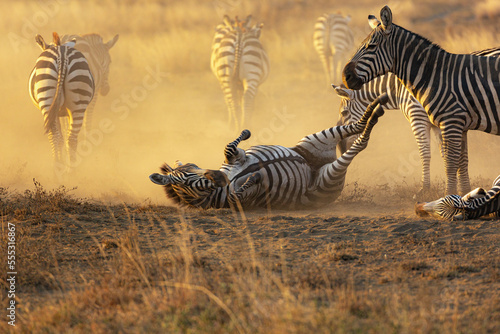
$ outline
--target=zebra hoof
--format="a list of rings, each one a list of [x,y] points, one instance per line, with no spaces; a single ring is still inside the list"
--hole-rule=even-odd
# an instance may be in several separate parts
[[[241,140],[246,140],[250,138],[251,136],[251,132],[247,129],[246,129],[242,131],[240,136],[241,138]]]

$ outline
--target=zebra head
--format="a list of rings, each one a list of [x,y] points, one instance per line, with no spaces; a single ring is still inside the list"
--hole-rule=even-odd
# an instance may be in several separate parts
[[[76,43],[76,39],[72,39],[65,42],[65,43],[61,44],[61,40],[57,32],[53,32],[53,41],[51,44],[47,44],[44,39],[40,34],[35,35],[35,40],[42,50],[43,51],[50,48],[54,48],[62,45],[70,47],[74,47]]]
[[[380,13],[382,23],[375,18],[372,14],[368,17],[369,23],[373,30],[364,41],[351,59],[344,68],[343,73],[343,81],[347,88],[358,90],[366,83],[377,77],[387,73],[392,69],[394,60],[394,49],[391,42],[393,29],[392,20],[392,12],[388,6],[384,6]]]
[[[332,86],[339,97],[340,97],[341,101],[339,109],[339,118],[337,124],[339,126],[347,125],[356,123],[361,118],[365,111],[366,107],[359,103],[359,102],[355,97],[355,91],[345,88],[343,85],[339,86],[335,86],[333,83]],[[359,136],[358,135],[354,135],[341,140],[337,145],[340,152],[340,154],[344,154],[351,146],[354,142]]]
[[[430,216],[441,219],[449,219],[447,220],[465,218],[465,211],[467,208],[467,202],[463,200],[463,198],[458,195],[449,195],[432,202],[417,203],[415,207],[416,214],[420,216]]]
[[[114,46],[120,36],[116,34],[114,38],[105,43],[101,41],[102,47],[96,51],[100,56],[98,60],[100,67],[102,71],[102,79],[100,89],[99,91],[101,95],[105,96],[109,93],[110,89],[108,80],[109,76],[109,69],[111,62],[111,58],[109,52],[110,49]]]
[[[196,165],[191,163],[183,164],[178,160],[172,169],[167,163],[161,167],[161,174],[157,173],[153,173],[149,177],[153,183],[164,186],[167,196],[176,202],[182,204],[186,204],[196,206],[196,204],[202,201],[216,189],[227,186],[229,181],[224,173],[218,170],[201,169]]]

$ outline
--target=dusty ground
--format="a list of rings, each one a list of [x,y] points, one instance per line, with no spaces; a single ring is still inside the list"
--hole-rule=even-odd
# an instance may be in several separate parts
[[[47,191],[39,187],[30,193],[2,197],[0,204],[3,212],[2,229],[9,222],[15,223],[17,231],[18,277],[18,328],[23,332],[86,331],[101,332],[143,331],[156,332],[187,332],[308,333],[312,331],[326,332],[495,333],[500,329],[500,235],[497,220],[480,220],[452,222],[421,219],[399,205],[377,204],[378,200],[359,202],[342,201],[322,210],[291,212],[249,212],[243,217],[228,210],[201,211],[154,205],[107,205],[74,198],[60,191]]]

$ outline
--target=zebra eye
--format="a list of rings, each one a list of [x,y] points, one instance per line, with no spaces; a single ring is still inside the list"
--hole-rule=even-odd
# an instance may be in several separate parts
[[[345,109],[344,108],[341,112],[342,117],[346,117],[349,116],[350,112],[349,114],[349,110]]]
[[[371,43],[367,44],[366,48],[367,50],[371,50],[375,49],[378,45],[377,43]]]

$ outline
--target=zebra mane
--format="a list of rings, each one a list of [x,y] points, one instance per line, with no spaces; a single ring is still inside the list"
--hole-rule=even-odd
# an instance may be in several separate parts
[[[399,28],[397,29],[401,29],[403,32],[412,36],[415,36],[422,40],[428,45],[435,49],[440,50],[446,51],[441,46],[425,37],[419,34],[409,30],[401,26],[397,25],[393,23],[393,26]]]

